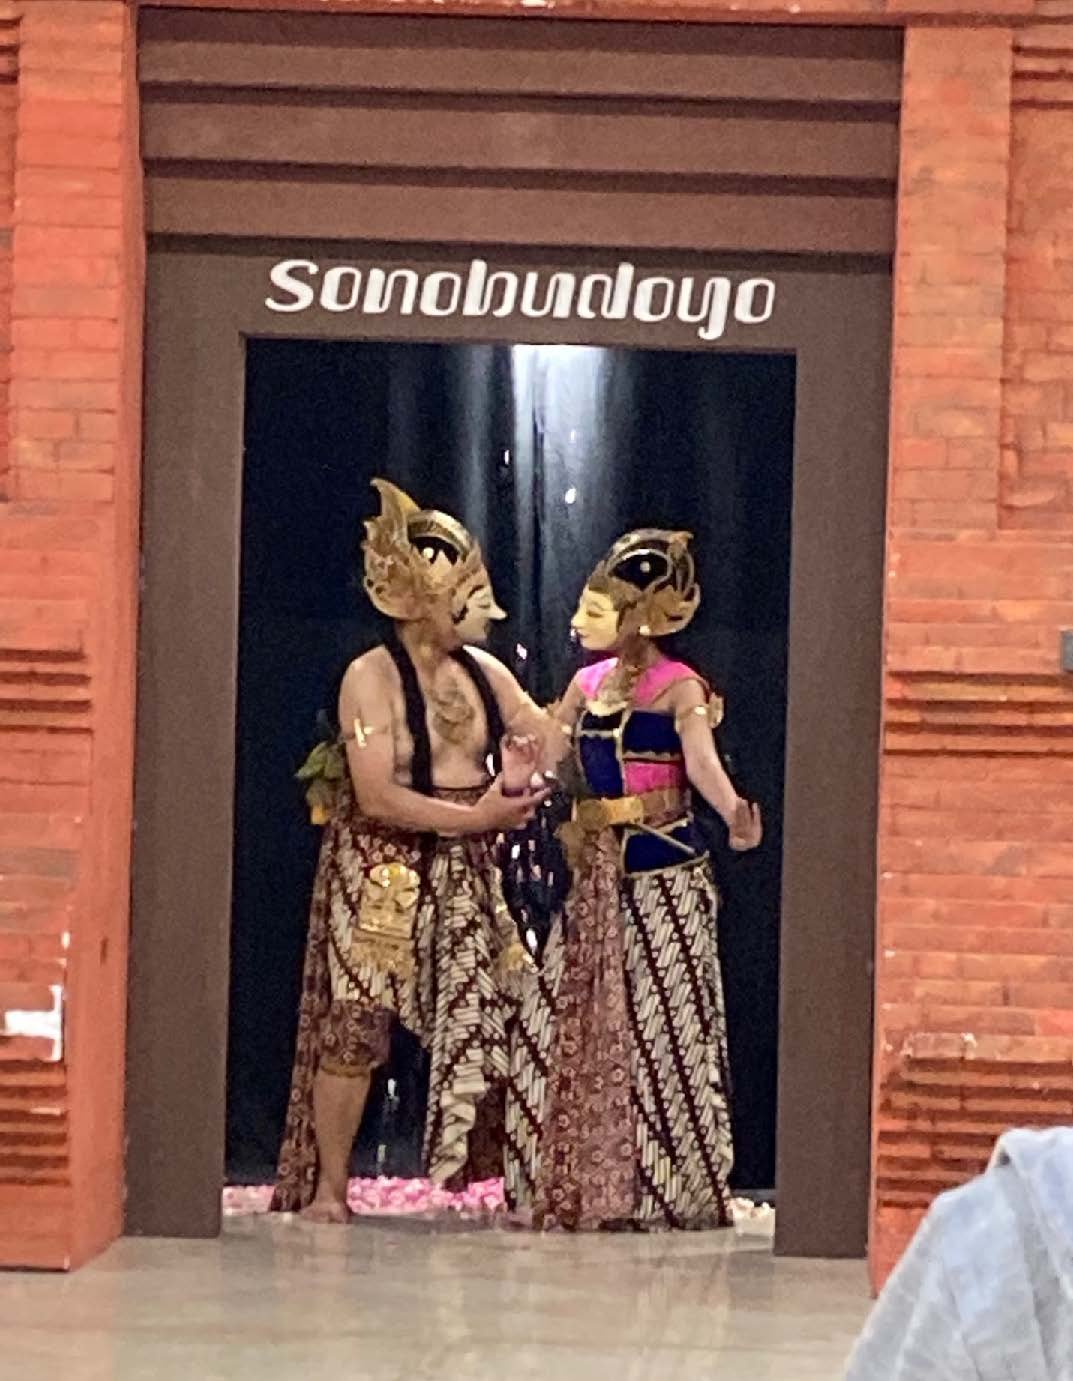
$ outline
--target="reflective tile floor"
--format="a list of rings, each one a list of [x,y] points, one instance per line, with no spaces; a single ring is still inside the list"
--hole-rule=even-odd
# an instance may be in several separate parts
[[[212,1243],[125,1239],[98,1261],[69,1277],[0,1273],[0,1376],[5,1381],[360,1381],[816,1381],[839,1381],[847,1352],[869,1308],[863,1263],[775,1260],[764,1233],[637,1236],[543,1237],[461,1224],[377,1221],[334,1230],[281,1219],[229,1219],[223,1238]]]

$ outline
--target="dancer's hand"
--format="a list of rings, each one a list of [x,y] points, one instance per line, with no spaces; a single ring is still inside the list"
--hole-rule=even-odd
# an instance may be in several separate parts
[[[545,789],[520,796],[506,796],[503,791],[503,780],[500,776],[471,808],[472,833],[504,833],[523,828],[550,793]]]
[[[520,795],[528,791],[541,763],[541,743],[535,735],[509,733],[501,740],[502,770],[502,780],[505,793],[509,796]]]
[[[763,836],[762,820],[758,805],[739,798],[732,819],[728,824],[729,834],[729,847],[736,852],[744,852],[755,848],[761,843]]]

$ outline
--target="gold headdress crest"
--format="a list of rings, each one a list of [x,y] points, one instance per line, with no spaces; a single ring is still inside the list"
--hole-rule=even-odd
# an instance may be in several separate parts
[[[420,509],[406,493],[385,479],[371,481],[381,500],[381,514],[365,523],[364,560],[364,588],[375,608],[394,620],[412,620],[423,616],[433,602],[451,598],[461,586],[485,571],[479,545],[461,523],[444,512]]]
[[[624,630],[654,637],[666,636],[684,629],[692,619],[700,602],[700,590],[690,549],[692,533],[657,529],[643,529],[629,532],[617,540],[589,578],[588,588],[607,595],[618,611]]]

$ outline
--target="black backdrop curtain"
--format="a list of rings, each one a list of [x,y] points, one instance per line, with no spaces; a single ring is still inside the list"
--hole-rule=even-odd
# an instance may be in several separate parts
[[[618,533],[643,524],[692,530],[705,599],[697,618],[672,649],[706,673],[727,696],[728,716],[721,738],[742,788],[762,802],[767,824],[766,842],[756,854],[736,858],[725,851],[721,826],[709,821],[724,905],[720,933],[730,1032],[738,1186],[769,1187],[774,1183],[779,903],[794,370],[792,358],[555,347],[253,341],[248,345],[240,622],[236,807],[227,1162],[232,1181],[264,1177],[274,1167],[287,1096],[309,898],[319,834],[307,821],[294,771],[315,739],[318,711],[331,711],[345,664],[380,638],[382,625],[359,591],[361,521],[377,508],[369,480],[384,474],[426,505],[456,513],[479,535],[508,623],[497,628],[493,647],[540,699],[559,695],[577,664],[567,629],[585,575]],[[414,1172],[421,1119],[422,1058],[402,1036],[371,1100],[355,1162],[362,1171]]]

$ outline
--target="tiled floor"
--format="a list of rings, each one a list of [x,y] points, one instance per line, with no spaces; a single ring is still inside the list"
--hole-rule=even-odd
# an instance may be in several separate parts
[[[317,1228],[291,1220],[232,1219],[219,1242],[124,1240],[100,1260],[69,1277],[0,1274],[0,1376],[9,1381],[349,1381],[714,1381],[836,1381],[868,1306],[864,1264],[775,1260],[763,1234],[549,1237],[459,1225],[364,1221],[345,1229]]]

